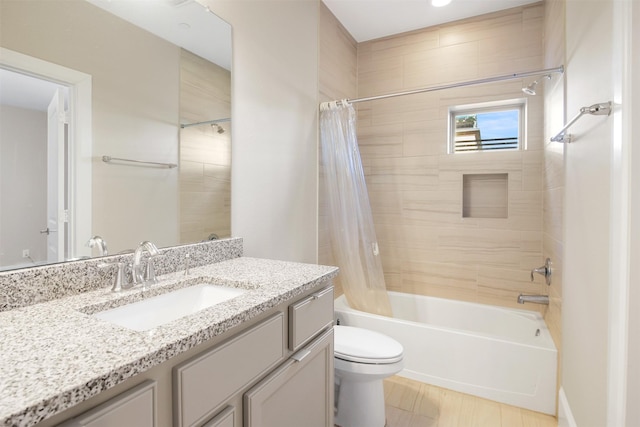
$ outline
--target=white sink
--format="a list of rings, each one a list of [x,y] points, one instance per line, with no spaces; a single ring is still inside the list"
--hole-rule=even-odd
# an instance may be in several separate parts
[[[208,284],[197,284],[143,300],[93,314],[95,317],[126,328],[138,331],[148,330],[228,300],[247,292],[247,290]]]

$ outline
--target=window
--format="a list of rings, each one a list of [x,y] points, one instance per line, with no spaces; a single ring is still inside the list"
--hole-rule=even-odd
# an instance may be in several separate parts
[[[453,153],[502,150],[516,150],[523,147],[526,99],[495,102],[454,107],[450,109],[449,125],[450,129],[449,138],[449,152]]]

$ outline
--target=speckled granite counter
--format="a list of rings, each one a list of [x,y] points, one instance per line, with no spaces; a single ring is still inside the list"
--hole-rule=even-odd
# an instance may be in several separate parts
[[[192,269],[186,283],[182,272],[160,276],[161,282],[144,293],[139,288],[115,293],[106,288],[0,313],[0,425],[32,425],[75,405],[127,379],[194,347],[267,310],[312,288],[322,281],[332,278],[337,274],[337,268],[332,267],[250,258],[237,258]],[[87,314],[135,301],[194,283],[204,277],[211,283],[247,289],[249,291],[233,299],[145,332],[136,332],[113,325]]]

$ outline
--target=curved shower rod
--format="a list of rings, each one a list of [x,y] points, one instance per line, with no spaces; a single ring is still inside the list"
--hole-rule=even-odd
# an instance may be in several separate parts
[[[454,88],[490,83],[499,81],[512,80],[527,77],[543,75],[548,75],[556,73],[564,74],[564,66],[559,67],[504,75],[461,82],[423,88],[402,92],[388,94],[354,99],[347,99],[346,102],[350,104],[389,98],[407,95],[416,94]],[[338,105],[342,105],[343,101],[341,100],[332,101]]]

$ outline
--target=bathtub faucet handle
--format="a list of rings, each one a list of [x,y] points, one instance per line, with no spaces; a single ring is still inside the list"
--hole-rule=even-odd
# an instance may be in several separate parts
[[[534,273],[536,273],[544,276],[546,284],[549,286],[551,285],[551,277],[552,275],[551,262],[550,258],[546,258],[545,263],[543,266],[536,268],[532,269],[531,272],[531,280],[533,283],[534,279]]]

